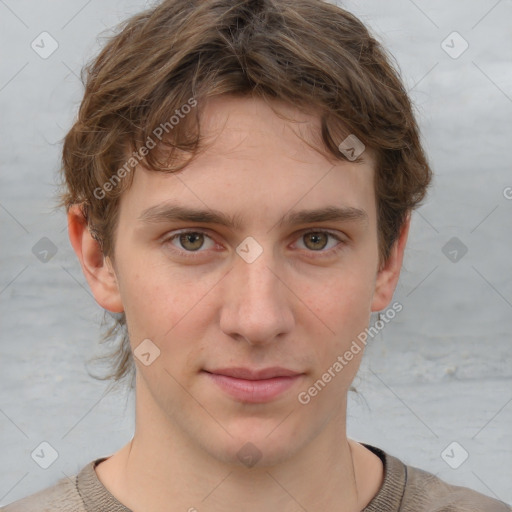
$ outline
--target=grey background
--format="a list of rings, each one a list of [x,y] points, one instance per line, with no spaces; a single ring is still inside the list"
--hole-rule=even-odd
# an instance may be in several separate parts
[[[403,311],[369,344],[363,365],[355,383],[361,395],[350,397],[348,428],[350,437],[375,445],[450,482],[464,485],[512,504],[512,414],[511,315],[512,311],[511,246],[512,192],[512,155],[509,148],[512,138],[512,0],[346,1],[343,6],[363,19],[397,59],[417,109],[425,144],[436,176],[432,192],[423,207],[415,213],[404,268],[394,299],[403,304]],[[69,128],[81,98],[82,86],[77,77],[84,62],[98,49],[98,34],[146,5],[140,1],[89,0],[0,0],[0,154],[1,176],[0,201],[1,243],[0,291],[1,319],[0,370],[0,505],[4,505],[72,475],[93,458],[110,455],[130,440],[133,433],[133,398],[120,391],[104,396],[107,383],[90,379],[84,362],[98,352],[99,324],[104,315],[91,296],[67,238],[64,212],[53,210],[61,138]],[[34,462],[30,455],[45,440],[58,451],[58,459],[45,471]],[[42,59],[30,46],[42,31],[48,31],[60,46],[48,59]],[[440,45],[452,31],[458,31],[470,46],[459,58],[451,58]],[[440,455],[454,440],[469,454],[467,461],[453,470]],[[44,264],[31,251],[44,236],[51,240],[58,252]],[[461,48],[460,41],[447,39],[452,52]],[[462,448],[455,447],[450,460],[458,460]],[[455,245],[442,249],[455,236]]]

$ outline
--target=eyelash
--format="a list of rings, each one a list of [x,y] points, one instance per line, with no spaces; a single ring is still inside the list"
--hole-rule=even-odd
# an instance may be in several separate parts
[[[170,242],[171,242],[178,237],[185,234],[193,234],[198,233],[206,236],[214,241],[208,233],[200,229],[195,230],[185,230],[177,232],[174,234],[163,239],[163,243],[170,246],[172,251],[182,255],[189,259],[193,259],[200,258],[205,251],[203,250],[194,251],[180,250],[175,248]],[[308,250],[307,252],[314,254],[317,253],[320,255],[314,255],[313,258],[321,258],[327,255],[331,256],[338,253],[339,251],[343,249],[346,242],[338,236],[330,231],[322,229],[315,229],[302,232],[298,238],[301,238],[309,234],[324,233],[341,242],[334,247],[326,251],[324,250],[318,251]]]

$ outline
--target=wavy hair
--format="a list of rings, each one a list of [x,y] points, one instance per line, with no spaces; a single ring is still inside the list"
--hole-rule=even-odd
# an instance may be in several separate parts
[[[104,255],[112,258],[120,197],[133,178],[132,168],[139,163],[156,172],[177,172],[202,150],[200,127],[200,107],[208,97],[227,94],[283,101],[307,112],[315,111],[320,116],[322,149],[334,159],[346,159],[338,144],[352,133],[375,155],[374,185],[377,209],[379,257],[384,262],[409,212],[421,203],[431,180],[431,171],[421,144],[419,131],[411,103],[400,77],[398,66],[360,20],[342,8],[322,0],[167,0],[126,20],[108,40],[99,54],[84,68],[82,76],[85,90],[76,121],[65,137],[62,156],[63,191],[60,196],[62,206],[80,205],[92,233],[101,245]],[[116,315],[103,340],[114,343],[113,352],[105,357],[112,363],[112,371],[101,379],[121,380],[135,373],[124,314]],[[171,129],[170,119],[180,114],[192,98],[198,104]],[[148,144],[162,126],[167,128],[153,151],[141,151]]]

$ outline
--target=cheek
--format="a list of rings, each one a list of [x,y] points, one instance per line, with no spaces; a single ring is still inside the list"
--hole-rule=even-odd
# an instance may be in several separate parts
[[[346,394],[359,368],[364,351],[365,345],[357,338],[368,326],[371,313],[372,283],[371,275],[362,271],[341,274],[337,277],[321,283],[321,293],[314,287],[315,293],[309,292],[308,306],[315,315],[309,317],[314,323],[309,322],[309,328],[305,327],[307,333],[306,337],[316,342],[307,344],[307,351],[313,351],[314,371],[298,396],[299,404],[309,404],[309,414],[319,417],[331,415],[341,411],[338,407],[343,407]]]
[[[309,338],[319,340],[308,348],[314,350],[318,366],[317,371],[322,373],[332,366],[339,356],[343,356],[367,327],[371,316],[371,304],[373,293],[374,277],[363,264],[360,268],[349,271],[340,271],[334,278],[332,271],[329,277],[318,281],[315,285],[308,284],[303,290],[302,296],[306,298],[304,302],[311,313],[306,314],[307,324],[303,326]],[[356,346],[348,356],[354,363],[343,369],[343,375],[336,379],[337,383],[345,387],[346,382],[351,381],[356,372],[365,347],[359,343],[360,349]]]
[[[326,325],[338,336],[344,334],[340,331],[340,326],[345,327],[352,325],[360,325],[368,320],[371,312],[371,303],[374,287],[374,276],[369,273],[367,268],[362,267],[348,271],[340,270],[338,273],[335,269],[330,271],[327,275],[316,280],[314,284],[308,283],[302,290],[301,295],[310,310],[320,319],[324,320]]]
[[[148,264],[148,258],[144,263],[126,259],[121,268],[120,292],[126,315],[129,333],[133,346],[140,340],[147,338],[154,340],[161,347],[172,345],[174,340],[185,326],[190,327],[190,321],[194,312],[200,311],[202,300],[215,286],[219,276],[207,275],[199,276],[191,272],[178,272],[174,269],[161,264],[153,265]]]

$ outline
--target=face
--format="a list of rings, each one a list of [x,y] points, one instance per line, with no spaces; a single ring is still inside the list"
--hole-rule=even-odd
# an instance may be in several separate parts
[[[320,129],[319,120],[283,104],[273,104],[301,123],[282,120],[262,100],[224,96],[210,100],[205,108],[201,127],[212,146],[176,175],[136,169],[132,186],[122,195],[116,236],[114,270],[134,352],[146,352],[145,365],[136,357],[138,390],[145,403],[140,406],[218,460],[237,463],[237,453],[247,441],[256,446],[264,464],[289,458],[334,422],[344,422],[346,394],[360,364],[362,349],[337,372],[333,366],[368,325],[371,311],[385,307],[378,262],[377,229],[372,160],[365,154],[365,163],[331,162],[300,139]],[[331,379],[315,393],[307,391],[330,369]],[[185,210],[203,211],[207,215],[190,217]]]

